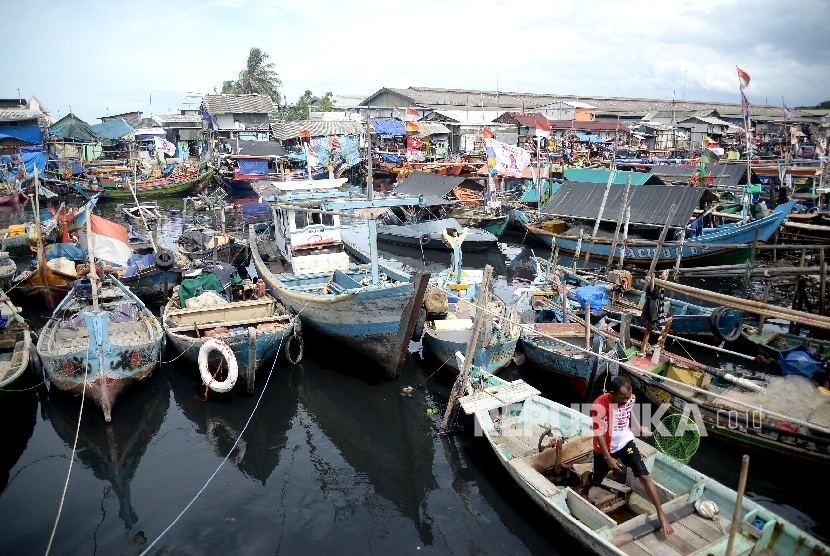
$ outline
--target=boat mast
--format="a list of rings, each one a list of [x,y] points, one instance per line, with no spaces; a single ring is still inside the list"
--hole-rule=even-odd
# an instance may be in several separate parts
[[[87,214],[86,223],[88,257],[90,268],[89,277],[92,288],[93,310],[94,313],[98,313],[99,308],[97,286],[96,282],[98,278],[97,273],[92,246],[91,218],[92,214],[91,208],[87,205],[86,210]]]
[[[375,214],[369,214],[367,220],[369,235],[370,258],[372,281],[373,285],[379,284],[379,268],[377,242],[377,222]],[[371,145],[371,125],[369,117],[370,113],[367,107],[367,127],[366,131],[367,143],[367,200],[371,203],[373,200],[373,177]]]

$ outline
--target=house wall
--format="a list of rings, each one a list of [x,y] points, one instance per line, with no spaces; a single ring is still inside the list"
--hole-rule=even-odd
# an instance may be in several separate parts
[[[595,109],[576,108],[574,111],[574,115],[573,119],[577,121],[591,121],[595,119]]]

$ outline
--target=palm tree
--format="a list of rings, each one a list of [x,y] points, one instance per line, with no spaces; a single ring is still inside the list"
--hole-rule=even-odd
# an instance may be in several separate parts
[[[278,88],[282,84],[274,68],[274,63],[268,61],[271,56],[254,46],[250,51],[247,61],[246,69],[240,72],[237,81],[224,81],[222,87],[222,93],[246,94],[257,93],[267,95],[277,104],[281,103]]]

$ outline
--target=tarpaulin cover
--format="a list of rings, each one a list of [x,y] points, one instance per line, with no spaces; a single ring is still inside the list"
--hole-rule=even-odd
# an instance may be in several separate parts
[[[400,157],[396,155],[382,153],[380,156],[383,161],[389,163],[401,163],[403,159]]]
[[[585,134],[577,133],[576,135],[578,141],[582,142],[605,143],[599,136],[592,134]]]
[[[678,205],[670,226],[686,226],[704,190],[703,188],[662,186],[643,185],[629,190],[629,205],[631,209],[631,223],[643,224],[664,225],[672,205]],[[593,220],[597,218],[607,184],[601,184],[565,181],[560,188],[541,209],[539,213],[571,218],[582,218]],[[607,201],[602,216],[603,221],[613,222],[617,220],[625,186],[611,185]]]
[[[0,126],[0,139],[8,138],[12,138],[35,145],[40,145],[42,141],[40,128],[37,126]]]
[[[584,286],[573,289],[573,296],[582,308],[588,303],[590,303],[591,311],[594,312],[602,311],[609,301],[608,290],[603,286]]]
[[[239,140],[239,150],[237,154],[253,156],[285,156],[286,153],[283,147],[278,143],[274,141],[255,141]]]
[[[268,175],[268,161],[265,159],[253,159],[237,158],[236,161],[239,167],[239,173],[249,175]]]
[[[318,156],[320,161],[324,163],[329,163],[333,157],[332,155],[339,155],[348,167],[361,163],[361,157],[359,149],[359,135],[334,135],[332,136],[319,138],[318,145],[312,148]]]
[[[66,139],[83,142],[96,142],[99,138],[87,123],[77,117],[73,114],[69,114],[51,126],[48,130],[49,135],[62,139]]]
[[[812,378],[814,374],[824,366],[824,362],[816,357],[807,346],[797,346],[780,352],[778,360],[781,369],[782,375],[801,375],[807,378]]]
[[[443,197],[464,181],[464,177],[414,171],[411,175],[404,180],[396,189],[396,194],[420,196],[418,195],[428,196]]]
[[[406,130],[404,124],[397,120],[370,120],[371,125],[378,134],[396,136],[406,136]]]
[[[45,251],[46,260],[51,260],[57,258],[64,257],[76,262],[84,262],[87,257],[87,253],[76,244],[69,244],[57,243],[46,246]]]
[[[181,307],[186,307],[187,300],[206,291],[215,291],[221,295],[225,295],[225,289],[220,279],[214,273],[205,273],[195,278],[182,280],[178,290]]]
[[[607,184],[610,172],[610,170],[577,168],[572,168],[565,170],[564,175],[565,179],[578,182]],[[664,182],[658,177],[650,173],[625,171],[615,171],[613,184],[622,185],[626,183],[628,177],[631,177],[631,185],[663,185]]]
[[[124,121],[116,119],[117,120],[110,120],[99,124],[91,125],[90,129],[102,138],[114,140],[119,139],[129,134],[134,131],[133,127]]]
[[[27,174],[33,174],[35,166],[42,173],[46,165],[46,154],[39,148],[33,149],[23,148],[17,156],[23,161]],[[7,165],[10,165],[14,163],[11,155],[0,155],[0,163]],[[15,164],[15,171],[17,167]]]

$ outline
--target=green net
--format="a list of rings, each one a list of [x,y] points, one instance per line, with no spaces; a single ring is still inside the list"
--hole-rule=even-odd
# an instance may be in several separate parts
[[[661,419],[662,429],[658,427],[653,433],[656,448],[662,453],[683,464],[688,463],[698,448],[700,440],[700,432],[694,421],[686,415],[673,414]]]

